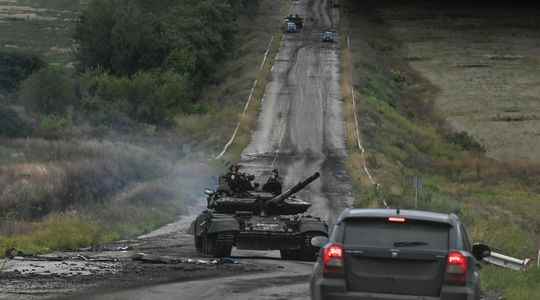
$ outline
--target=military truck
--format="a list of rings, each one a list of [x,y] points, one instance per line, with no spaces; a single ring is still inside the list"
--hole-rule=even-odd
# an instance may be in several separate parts
[[[195,245],[198,252],[204,255],[216,257],[223,257],[230,256],[232,248],[255,250],[280,250],[282,259],[294,259],[310,261],[315,260],[319,249],[311,245],[311,239],[316,236],[328,236],[328,224],[318,217],[312,216],[305,213],[312,204],[299,199],[293,196],[321,176],[318,172],[284,192],[281,191],[281,181],[276,170],[261,188],[256,184],[252,183],[256,177],[252,175],[241,173],[236,169],[221,177],[217,191],[207,190],[207,209],[200,214],[192,224],[191,230],[194,235]]]
[[[284,25],[285,23],[285,31],[288,33],[295,33],[300,31],[303,27],[304,22],[303,18],[298,15],[299,14],[293,15],[292,14],[283,19],[285,20]]]

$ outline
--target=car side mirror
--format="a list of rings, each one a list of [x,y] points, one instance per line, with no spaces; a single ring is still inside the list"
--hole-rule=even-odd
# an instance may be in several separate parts
[[[213,195],[215,192],[213,190],[209,189],[205,189],[204,193],[209,196]]]
[[[314,247],[321,248],[325,246],[328,242],[329,241],[328,237],[324,236],[316,236],[311,239],[311,245]]]
[[[472,253],[475,258],[480,261],[484,258],[487,257],[491,256],[491,248],[488,246],[484,244],[479,244],[481,243],[477,244],[474,244],[472,248]]]

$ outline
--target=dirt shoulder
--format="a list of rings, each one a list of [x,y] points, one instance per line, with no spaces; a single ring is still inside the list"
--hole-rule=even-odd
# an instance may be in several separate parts
[[[104,245],[95,251],[63,252],[53,253],[45,257],[56,258],[52,261],[27,259],[16,259],[6,261],[0,275],[2,279],[2,285],[0,289],[0,299],[51,299],[62,298],[71,299],[79,295],[118,290],[170,282],[177,282],[236,275],[240,273],[251,273],[269,271],[277,269],[270,263],[257,263],[235,259],[224,262],[200,256],[196,253],[192,236],[185,233],[188,222],[182,220],[167,227],[174,231],[160,235],[118,242]],[[141,253],[171,260],[178,260],[173,263],[146,262],[132,259],[136,253]]]

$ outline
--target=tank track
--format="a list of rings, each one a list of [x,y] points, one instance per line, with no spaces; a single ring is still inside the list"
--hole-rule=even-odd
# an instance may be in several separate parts
[[[230,256],[233,244],[234,244],[234,233],[230,232],[224,232],[226,233],[211,234],[202,236],[201,247],[200,253],[214,257],[226,257]]]
[[[234,244],[234,240],[235,236],[232,232],[227,232],[225,233],[221,233],[217,234],[216,239],[216,245],[219,246],[231,246]]]

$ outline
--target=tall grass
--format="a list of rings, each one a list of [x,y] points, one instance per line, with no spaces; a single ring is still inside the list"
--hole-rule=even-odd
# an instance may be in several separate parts
[[[141,182],[165,176],[171,171],[170,163],[158,154],[139,146],[124,143],[102,142],[66,142],[35,140],[12,140],[5,143],[3,147],[8,147],[19,153],[21,162],[9,164],[0,168],[0,217],[7,215],[11,217],[26,219],[33,219],[42,217],[52,212],[64,211],[72,207],[88,206],[106,202],[111,196],[125,188],[130,184]]]
[[[14,236],[0,236],[0,256],[4,255],[8,249],[14,249],[25,254],[36,254],[49,252],[56,249],[75,250],[80,247],[97,244],[110,241],[118,236],[108,233],[101,226],[90,220],[86,220],[75,214],[55,214],[49,216],[42,222],[27,223],[26,226],[30,227],[31,231],[27,233]]]
[[[486,267],[481,272],[484,288],[489,290],[502,292],[506,300],[536,300],[540,294],[540,268],[536,268],[532,269],[528,272],[522,273],[509,270],[501,269],[494,267]]]

